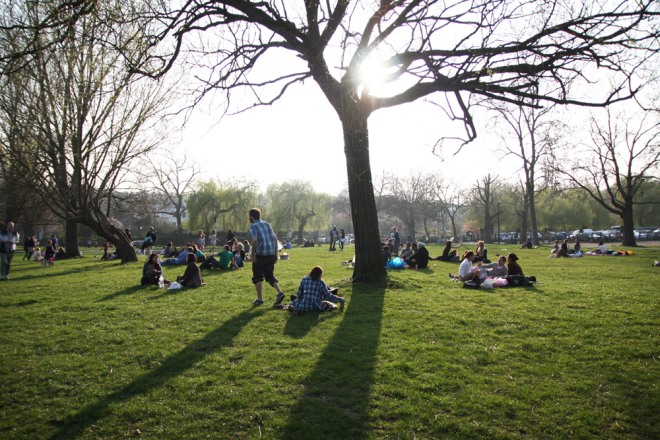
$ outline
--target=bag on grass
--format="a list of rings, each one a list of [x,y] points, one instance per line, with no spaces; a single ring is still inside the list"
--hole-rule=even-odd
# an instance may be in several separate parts
[[[181,289],[182,287],[182,285],[180,283],[176,282],[172,282],[169,287],[168,290],[174,290]]]
[[[395,257],[390,260],[388,260],[387,264],[387,268],[392,269],[404,269],[406,268],[406,264],[404,260],[399,257]]]

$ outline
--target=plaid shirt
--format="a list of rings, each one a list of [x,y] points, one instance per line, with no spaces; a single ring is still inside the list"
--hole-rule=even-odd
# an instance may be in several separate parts
[[[250,234],[252,239],[257,238],[257,243],[256,254],[263,256],[272,256],[277,255],[277,239],[275,234],[269,223],[257,219],[256,218],[250,227]]]
[[[323,280],[315,280],[308,276],[302,277],[302,279],[297,292],[297,298],[292,303],[293,308],[297,311],[323,310],[322,300],[325,300],[333,302],[343,302],[344,299],[336,296],[331,293]]]

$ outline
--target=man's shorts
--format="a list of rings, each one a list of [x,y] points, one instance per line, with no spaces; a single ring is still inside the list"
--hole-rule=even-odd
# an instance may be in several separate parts
[[[252,264],[252,269],[253,273],[252,282],[255,284],[264,280],[264,278],[271,285],[278,281],[274,274],[274,266],[278,258],[277,255],[265,256],[257,255]]]

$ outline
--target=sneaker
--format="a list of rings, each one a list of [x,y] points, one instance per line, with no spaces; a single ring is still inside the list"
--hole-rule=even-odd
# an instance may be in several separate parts
[[[256,299],[251,303],[255,306],[258,306],[263,304],[263,300],[257,299]]]
[[[283,292],[279,292],[277,296],[275,301],[273,305],[276,306],[280,304],[284,300],[285,296]]]

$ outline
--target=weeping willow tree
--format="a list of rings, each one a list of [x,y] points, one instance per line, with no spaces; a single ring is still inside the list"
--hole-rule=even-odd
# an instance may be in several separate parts
[[[224,184],[210,180],[201,183],[197,189],[187,199],[187,209],[189,216],[189,230],[201,229],[207,231],[214,229],[248,229],[248,210],[254,206],[257,199],[257,187],[255,183],[237,184]]]
[[[269,221],[275,230],[284,231],[298,230],[298,241],[302,243],[304,232],[328,227],[333,205],[333,197],[327,194],[315,192],[311,184],[303,181],[293,181],[285,183],[270,185],[267,190]]]

